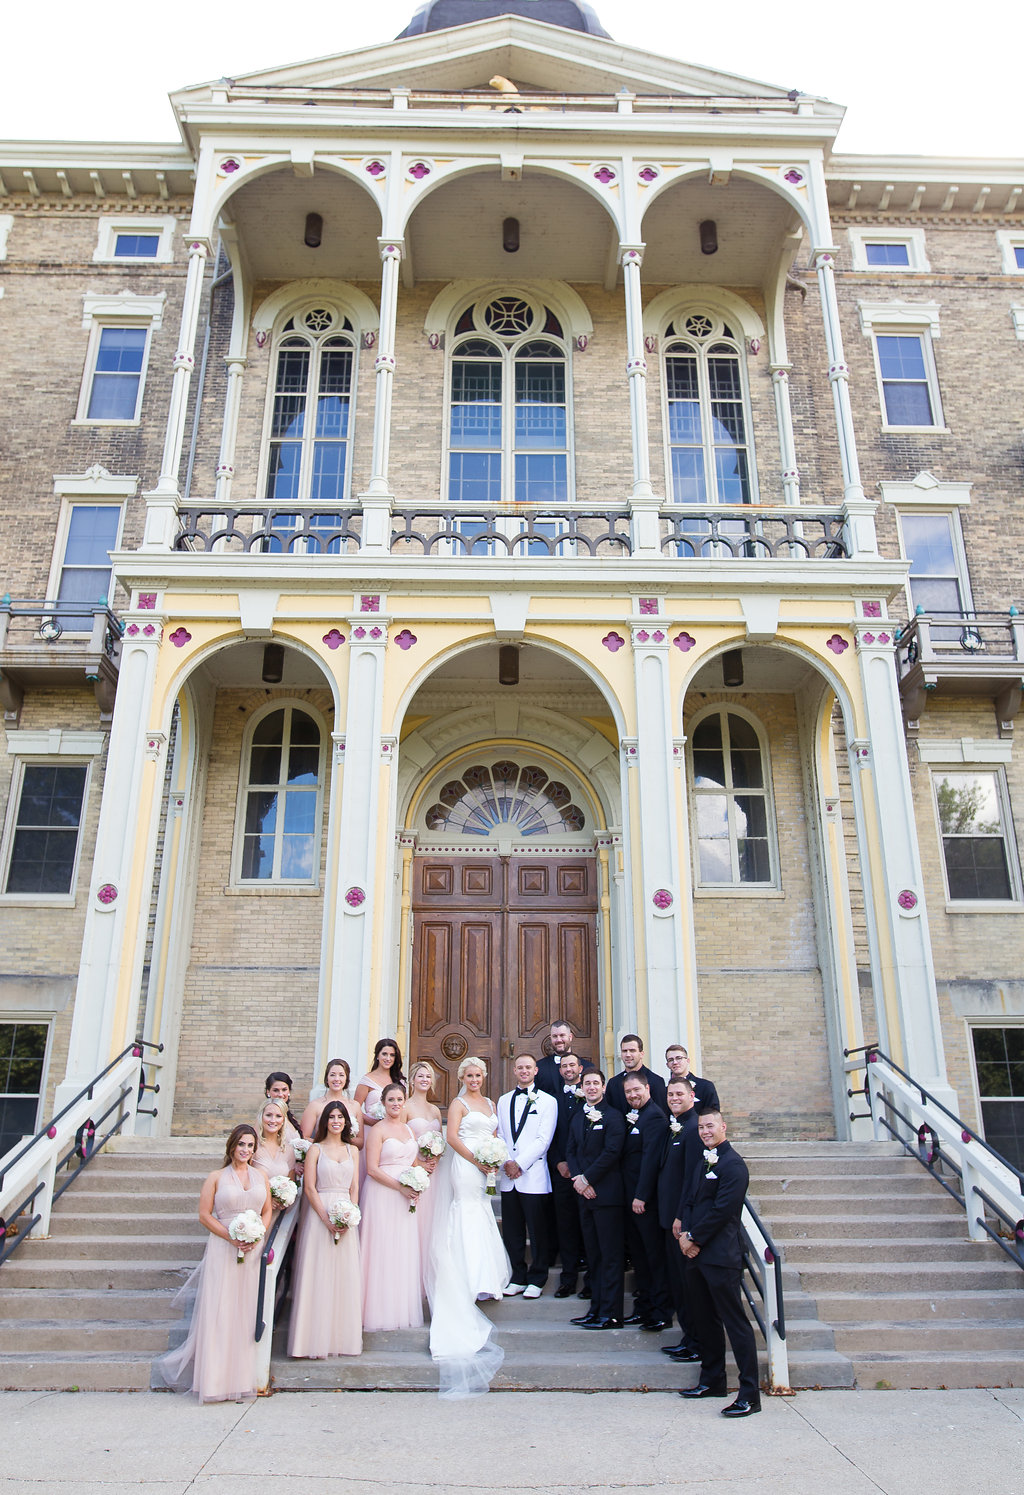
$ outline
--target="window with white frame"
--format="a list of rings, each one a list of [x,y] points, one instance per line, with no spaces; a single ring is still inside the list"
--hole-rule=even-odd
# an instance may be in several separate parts
[[[854,269],[861,272],[926,271],[930,269],[926,251],[924,230],[919,228],[884,229],[866,228],[850,228],[849,235]]]
[[[933,344],[939,332],[938,307],[934,303],[873,305],[861,302],[860,309],[862,330],[872,338],[884,429],[927,429],[944,428]]]
[[[1003,274],[1024,274],[1024,231],[1014,230],[996,230],[996,236],[1001,255]]]
[[[274,502],[337,504],[345,499],[349,478],[349,450],[354,382],[356,342],[351,322],[334,306],[318,303],[290,317],[278,335],[269,398],[263,497]]]
[[[90,333],[83,379],[76,419],[78,423],[129,425],[139,421],[153,331],[161,326],[165,294],[142,297],[123,291],[112,295],[85,295],[83,325]]]
[[[743,346],[729,325],[715,311],[695,310],[668,324],[663,341],[664,379],[669,474],[673,501],[686,504],[746,504],[754,500],[754,480]]]
[[[1024,1023],[1004,1026],[977,1025],[972,1027],[971,1033],[983,1133],[986,1141],[1015,1167],[1024,1169]]]
[[[173,215],[137,214],[126,216],[102,215],[99,220],[97,244],[93,254],[94,263],[132,261],[164,264],[172,262],[174,238],[177,222]]]
[[[705,888],[769,887],[775,882],[774,825],[767,754],[759,728],[748,715],[722,707],[701,716],[691,730],[689,748],[692,775],[698,886]]]
[[[309,710],[294,704],[277,702],[261,712],[249,726],[243,749],[236,851],[236,881],[240,884],[315,884],[318,878],[324,768],[322,726]]]
[[[37,760],[18,758],[13,776],[5,838],[3,891],[7,897],[29,899],[68,898],[74,891],[80,848],[80,835],[89,774],[89,763],[54,757]]]
[[[39,1111],[43,1088],[48,1044],[51,1023],[43,1021],[0,1021],[0,1158],[25,1137],[33,1135],[40,1123]]]
[[[909,582],[911,613],[919,608],[931,618],[950,613],[960,619],[972,611],[972,599],[959,513],[954,510],[933,510],[897,511],[904,557],[910,562]],[[962,623],[957,622],[955,629],[933,628],[931,635],[933,644],[959,644]]]
[[[572,492],[571,431],[567,345],[559,317],[548,307],[518,294],[483,300],[465,310],[457,321],[451,341],[448,374],[447,468],[445,490],[450,500],[482,507],[505,501],[548,503],[567,501]]]
[[[89,633],[93,626],[93,608],[110,601],[112,570],[110,557],[120,540],[123,511],[121,503],[71,503],[66,504],[61,516],[47,599],[58,604],[54,614],[64,632]],[[78,603],[83,607],[81,611],[74,610]]]
[[[932,775],[942,848],[948,898],[952,902],[1006,902],[1020,900],[1020,880],[1005,778],[1001,769],[935,769]]]

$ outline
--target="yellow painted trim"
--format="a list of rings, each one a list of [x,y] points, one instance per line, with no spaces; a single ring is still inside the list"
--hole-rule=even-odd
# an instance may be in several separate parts
[[[146,858],[136,853],[133,861],[127,889],[123,928],[124,934],[111,1028],[109,1056],[113,1059],[136,1034],[129,1030],[128,1020],[134,988],[133,971],[140,937]],[[157,762],[148,758],[143,766],[136,823],[138,827],[149,827],[157,781]]]

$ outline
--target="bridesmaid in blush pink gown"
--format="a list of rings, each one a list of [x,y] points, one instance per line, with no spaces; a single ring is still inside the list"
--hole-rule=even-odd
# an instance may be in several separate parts
[[[269,1180],[279,1176],[285,1176],[294,1180],[295,1170],[295,1159],[290,1145],[285,1139],[285,1128],[287,1124],[287,1114],[285,1108],[277,1101],[267,1101],[261,1111],[256,1124],[259,1141],[253,1160],[254,1165],[264,1172]],[[272,1206],[276,1212],[281,1208],[272,1198]]]
[[[439,1109],[431,1098],[436,1076],[432,1066],[426,1061],[419,1061],[411,1067],[409,1077],[409,1093],[405,1108],[404,1119],[418,1142],[426,1132],[435,1132],[444,1138],[444,1127]],[[421,1267],[425,1270],[434,1210],[434,1191],[432,1187],[420,1196],[416,1213],[421,1253]],[[417,1163],[432,1175],[440,1158],[425,1157],[421,1152],[417,1158]]]
[[[384,1086],[382,1102],[387,1116],[371,1130],[366,1147],[367,1176],[362,1195],[363,1216],[360,1245],[363,1289],[363,1325],[366,1331],[418,1327],[423,1323],[419,1237],[415,1213],[410,1213],[410,1203],[417,1199],[415,1192],[398,1182],[400,1174],[417,1163],[418,1151],[414,1134],[400,1119],[405,1105],[404,1088],[396,1083]]]
[[[309,1210],[299,1244],[294,1272],[293,1301],[287,1353],[292,1357],[315,1358],[362,1353],[360,1252],[357,1230],[350,1227],[341,1232],[338,1241],[329,1217],[329,1207],[340,1199],[358,1203],[357,1150],[350,1144],[351,1120],[343,1101],[329,1101],[321,1113],[314,1145],[306,1156],[304,1188]]]
[[[373,1059],[370,1071],[362,1077],[355,1088],[354,1100],[362,1119],[364,1134],[364,1150],[360,1158],[360,1180],[364,1180],[366,1175],[365,1139],[379,1119],[371,1113],[380,1102],[384,1087],[391,1083],[400,1084],[405,1090],[405,1077],[402,1071],[402,1054],[395,1040],[385,1038],[377,1041],[374,1048]]]
[[[271,1205],[266,1175],[252,1163],[258,1139],[253,1126],[241,1123],[228,1136],[224,1166],[208,1175],[200,1192],[199,1220],[210,1233],[203,1259],[181,1292],[196,1295],[189,1329],[183,1344],[154,1362],[151,1385],[194,1394],[201,1401],[242,1400],[256,1395],[256,1348],[254,1334],[261,1244],[241,1245],[231,1239],[227,1227],[240,1212],[251,1209],[261,1216],[265,1230],[269,1228]],[[237,1258],[241,1249],[245,1259],[240,1265]]]

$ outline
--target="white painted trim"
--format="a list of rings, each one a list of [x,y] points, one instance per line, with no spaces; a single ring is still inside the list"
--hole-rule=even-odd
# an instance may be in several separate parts
[[[5,260],[7,257],[7,248],[9,235],[14,223],[14,218],[13,214],[0,214],[0,260]]]
[[[152,296],[140,296],[126,289],[116,293],[88,293],[83,296],[83,310],[82,327],[88,330],[98,320],[108,323],[112,321],[124,321],[137,324],[148,322],[153,329],[161,328],[166,295],[165,291]]]
[[[92,256],[95,263],[115,263],[136,265],[143,268],[150,265],[171,263],[173,259],[173,245],[178,220],[172,215],[135,214],[130,216],[101,216],[99,220],[97,245]],[[123,233],[157,236],[158,240],[157,254],[151,257],[116,255],[116,237]]]
[[[911,482],[880,480],[878,486],[882,495],[882,501],[898,507],[917,506],[921,505],[938,510],[951,506],[966,506],[970,504],[970,496],[973,484],[968,482],[940,481],[927,471],[921,471]]]
[[[862,333],[871,338],[882,427],[882,431],[905,432],[918,431],[943,432],[947,430],[943,413],[933,344],[939,333],[939,303],[876,303],[858,302]],[[929,425],[891,425],[888,420],[884,383],[880,365],[877,340],[880,335],[899,335],[904,333],[916,334],[921,341],[926,380],[932,408],[933,422]]]
[[[858,306],[862,333],[866,336],[892,328],[927,329],[934,339],[940,336],[939,318],[941,305],[935,302],[873,302],[859,301]]]
[[[82,474],[54,475],[54,495],[59,497],[128,499],[136,495],[139,480],[138,476],[115,476],[100,465],[95,463]]]
[[[7,751],[12,756],[70,756],[74,757],[97,756],[102,752],[106,742],[107,732],[56,728],[35,730],[11,730],[6,733]]]
[[[1012,756],[1012,741],[999,739],[974,739],[965,737],[958,739],[918,739],[918,754],[923,763],[950,766],[959,764],[998,763],[1010,763]]]
[[[1013,303],[1010,308],[1010,312],[1016,336],[1019,340],[1024,341],[1024,305],[1017,303]]]
[[[285,313],[294,314],[304,306],[315,300],[327,300],[346,314],[351,322],[358,342],[364,332],[379,330],[379,313],[375,305],[365,293],[346,281],[328,278],[315,278],[292,282],[278,289],[262,300],[253,312],[251,324],[253,332],[271,334],[279,322],[288,320]]]
[[[0,905],[72,907],[76,900],[77,880],[80,870],[83,835],[86,822],[92,777],[92,758],[96,755],[90,752],[74,753],[69,749],[59,751],[57,755],[82,762],[86,769],[77,831],[74,862],[68,891],[64,893],[31,892],[25,893],[0,892]],[[0,847],[0,889],[6,889],[27,759],[20,754],[15,759]],[[42,751],[32,754],[33,761],[44,761],[55,754],[46,746]],[[47,737],[51,734],[45,733],[9,733],[9,736]],[[67,736],[89,737],[102,734],[68,733]]]
[[[562,280],[533,280],[521,283],[511,276],[506,279],[471,280],[465,279],[450,282],[435,298],[428,309],[424,321],[424,335],[444,334],[466,307],[491,295],[519,295],[531,302],[547,302],[561,316],[567,340],[583,335],[589,337],[593,332],[593,323],[588,309],[579,294]]]
[[[994,781],[999,808],[1001,832],[1006,857],[1010,888],[1009,896],[1004,899],[957,899],[950,894],[937,796],[937,785],[934,768],[931,775],[932,808],[946,899],[946,910],[956,912],[990,912],[1016,906],[1023,910],[1021,872],[1015,827],[1004,766],[976,759],[977,772],[991,776]],[[958,764],[939,765],[939,774],[945,766],[956,772]]]
[[[926,272],[930,270],[925,244],[925,232],[923,228],[882,229],[878,230],[865,227],[851,227],[848,232],[852,255],[852,266],[855,271],[884,276],[890,273]],[[895,265],[873,265],[868,262],[866,244],[903,244],[907,246],[909,263],[905,266]]]
[[[123,299],[128,293],[117,298],[85,297],[83,326],[91,329],[76,415],[72,424],[93,427],[130,427],[139,425],[151,350],[153,330],[161,325],[161,315],[152,313],[152,308],[158,304],[162,314],[163,292],[159,298],[130,298],[130,303]],[[144,328],[146,333],[134,413],[130,418],[89,417],[88,411],[103,331],[116,326]],[[132,304],[140,305],[144,310],[135,311]],[[113,314],[106,310],[107,306],[114,306]]]
[[[668,289],[660,293],[649,302],[643,313],[643,331],[645,336],[661,336],[669,322],[686,311],[706,308],[721,315],[723,319],[739,323],[744,338],[764,338],[766,334],[764,324],[755,309],[744,299],[735,293],[720,287],[685,283]]]
[[[911,504],[911,513],[906,517],[920,517],[929,513],[947,518],[949,522],[952,547],[956,566],[956,577],[960,587],[963,608],[969,612],[973,611],[974,605],[970,576],[959,511],[957,505],[934,502],[923,508],[918,504]],[[896,511],[897,526],[901,557],[909,562],[903,531],[903,516],[898,505]],[[912,593],[912,579],[909,569],[904,587],[909,616],[914,616],[916,608]]]
[[[65,563],[65,554],[73,508],[78,506],[91,507],[105,506],[117,508],[119,513],[118,525],[113,550],[119,549],[123,532],[125,506],[121,496],[109,498],[102,494],[85,493],[79,498],[63,497],[54,536],[54,544],[47,584],[46,599],[55,602],[58,598],[61,574]],[[112,563],[109,574],[107,595],[109,604],[114,583]],[[69,637],[87,637],[87,631],[77,633],[65,628],[65,635]],[[88,608],[83,603],[83,614]]]
[[[1001,256],[1003,273],[1010,275],[1024,275],[1024,266],[1016,264],[1015,248],[1024,248],[1024,230],[1010,230],[1002,229],[996,231],[996,238]]]

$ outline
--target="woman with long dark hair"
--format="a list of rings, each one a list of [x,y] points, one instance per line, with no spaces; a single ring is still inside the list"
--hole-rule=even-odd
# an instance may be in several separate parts
[[[328,1099],[321,1112],[314,1141],[305,1159],[304,1190],[309,1209],[298,1247],[294,1271],[292,1309],[287,1353],[292,1357],[313,1358],[360,1354],[362,1346],[361,1282],[359,1240],[355,1223],[343,1226],[331,1218],[332,1206],[345,1202],[358,1205],[358,1155],[351,1141],[351,1119],[343,1101]]]
[[[320,1119],[327,1104],[333,1101],[340,1101],[348,1113],[351,1123],[351,1144],[361,1150],[365,1141],[359,1114],[359,1107],[348,1096],[350,1081],[350,1066],[347,1060],[338,1057],[328,1060],[324,1073],[325,1094],[315,1099],[311,1099],[303,1114],[301,1122],[301,1132],[304,1137],[311,1138],[315,1136]]]
[[[396,1041],[390,1038],[382,1038],[375,1044],[371,1069],[359,1082],[355,1090],[354,1097],[356,1104],[362,1107],[363,1118],[369,1126],[376,1125],[380,1118],[374,1114],[374,1108],[382,1102],[382,1091],[386,1085],[394,1083],[406,1088],[406,1080],[402,1068],[402,1055]]]

